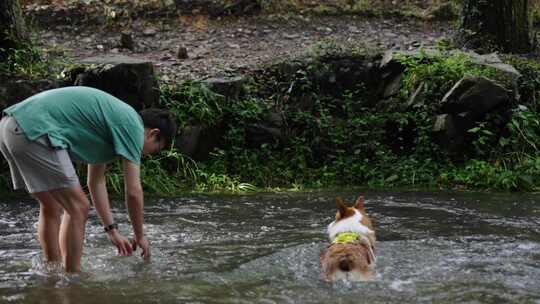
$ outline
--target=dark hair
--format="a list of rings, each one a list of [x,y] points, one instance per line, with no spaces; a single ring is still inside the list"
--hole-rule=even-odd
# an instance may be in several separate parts
[[[175,120],[171,113],[165,110],[156,108],[150,108],[140,111],[139,113],[143,121],[144,127],[153,129],[156,128],[160,130],[158,139],[165,138],[167,145],[171,144],[176,135],[177,128]]]

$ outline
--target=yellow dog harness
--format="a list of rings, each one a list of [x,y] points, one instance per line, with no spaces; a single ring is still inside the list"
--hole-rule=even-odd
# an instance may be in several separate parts
[[[376,257],[373,250],[373,247],[369,239],[365,236],[361,234],[354,232],[345,232],[337,234],[332,243],[332,245],[337,244],[344,244],[357,243],[364,244],[368,247],[369,253],[373,261],[375,261]]]
[[[342,233],[339,233],[335,238],[332,243],[333,244],[344,244],[357,242],[360,238],[360,234],[353,232],[346,232]]]

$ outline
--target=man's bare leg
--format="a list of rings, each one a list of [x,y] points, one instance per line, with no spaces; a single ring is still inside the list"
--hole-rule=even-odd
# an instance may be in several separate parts
[[[67,188],[53,190],[49,192],[54,199],[59,202],[65,211],[60,225],[59,238],[60,250],[62,257],[62,261],[66,272],[80,272],[80,264],[83,248],[85,232],[85,227],[90,207],[90,203],[80,185]]]
[[[61,254],[59,246],[59,235],[62,210],[62,206],[47,192],[43,192],[34,196],[38,201],[40,205],[40,210],[38,226],[38,235],[41,247],[46,261],[51,262],[61,262]]]

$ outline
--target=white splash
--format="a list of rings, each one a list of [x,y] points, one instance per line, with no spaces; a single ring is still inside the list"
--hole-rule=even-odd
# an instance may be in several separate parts
[[[336,281],[340,280],[344,282],[355,282],[366,281],[370,280],[370,276],[366,274],[363,274],[359,272],[355,271],[350,271],[346,272],[339,270],[338,270],[333,274],[332,281]]]

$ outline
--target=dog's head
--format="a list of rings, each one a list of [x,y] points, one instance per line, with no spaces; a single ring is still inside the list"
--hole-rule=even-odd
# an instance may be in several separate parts
[[[358,197],[353,207],[347,207],[341,198],[337,197],[336,201],[337,211],[335,219],[328,227],[328,234],[331,242],[333,242],[338,234],[342,233],[351,232],[358,233],[362,235],[374,235],[373,227],[370,219],[366,213],[363,197]]]
[[[347,207],[341,198],[336,198],[337,211],[335,219],[328,227],[328,234],[332,244],[321,256],[321,261],[323,268],[325,279],[329,281],[340,279],[353,280],[367,280],[371,278],[372,270],[375,260],[375,235],[371,221],[365,210],[363,197],[358,197],[353,207]]]

